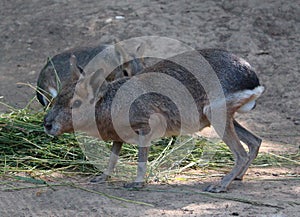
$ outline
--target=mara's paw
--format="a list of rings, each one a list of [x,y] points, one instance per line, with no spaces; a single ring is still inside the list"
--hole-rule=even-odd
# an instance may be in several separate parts
[[[227,189],[224,187],[220,185],[214,185],[212,184],[208,186],[203,189],[204,191],[214,193],[222,193],[227,192]]]
[[[124,184],[124,187],[130,189],[140,189],[144,187],[145,186],[145,182],[130,182],[132,183],[128,183]]]
[[[243,180],[243,176],[238,176],[233,180],[238,181],[242,181]]]

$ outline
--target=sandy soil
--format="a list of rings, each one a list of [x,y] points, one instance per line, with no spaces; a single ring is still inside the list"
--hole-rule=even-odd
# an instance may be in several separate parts
[[[253,112],[239,117],[243,124],[264,139],[262,151],[279,153],[296,151],[300,144],[300,103],[299,62],[300,4],[295,1],[272,0],[262,1],[258,0],[202,1],[114,1],[103,0],[71,1],[1,0],[0,5],[0,47],[0,91],[1,101],[17,107],[23,107],[34,95],[34,90],[17,82],[35,85],[39,72],[45,63],[47,57],[69,48],[99,43],[110,43],[114,38],[125,39],[133,37],[151,35],[164,36],[180,40],[192,46],[206,48],[210,47],[225,48],[248,60],[256,69],[262,83],[267,89]],[[169,185],[151,184],[146,190],[135,192],[125,190],[117,185],[86,185],[86,180],[71,180],[86,188],[105,192],[109,194],[146,202],[155,205],[152,207],[116,201],[96,194],[69,187],[60,187],[40,189],[31,189],[9,192],[2,190],[0,194],[0,216],[140,216],[145,215],[158,216],[297,216],[300,210],[300,180],[290,179],[291,175],[299,177],[299,168],[278,168],[266,169],[252,168],[248,173],[244,182],[237,182],[232,185],[230,192],[221,196],[237,197],[260,202],[264,204],[252,204],[210,197],[199,193],[203,187],[217,178],[209,176],[205,178],[196,175],[185,182],[172,181]],[[0,105],[0,112],[7,111],[6,106]],[[119,15],[126,19],[114,19]],[[112,23],[105,22],[112,17]],[[35,109],[41,108],[37,103]],[[209,174],[217,174],[216,170]],[[15,183],[22,186],[24,183]]]

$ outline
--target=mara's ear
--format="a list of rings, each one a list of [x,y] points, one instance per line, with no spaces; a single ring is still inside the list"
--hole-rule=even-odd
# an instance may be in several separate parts
[[[105,75],[103,68],[99,69],[90,76],[89,84],[91,87],[93,91],[94,98],[97,100],[98,100],[103,97],[107,90],[107,84],[108,86],[106,79],[105,81],[104,73]]]
[[[146,49],[146,45],[145,42],[141,42],[141,44],[136,48],[136,52],[135,56],[142,59],[143,61],[143,57]]]
[[[52,57],[47,57],[47,62],[46,63],[48,66],[49,64],[52,69],[53,67],[55,71],[55,66],[52,60]]]
[[[118,43],[114,44],[114,50],[117,58],[119,62],[119,64],[123,64],[129,61],[129,56],[128,54],[120,44],[121,43]]]
[[[72,54],[70,58],[70,71],[72,80],[78,80],[80,76],[81,75],[85,75],[85,74],[82,68],[77,65],[77,60],[76,56]]]

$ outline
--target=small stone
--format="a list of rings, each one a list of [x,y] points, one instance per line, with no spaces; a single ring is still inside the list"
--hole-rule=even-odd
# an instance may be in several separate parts
[[[120,20],[125,19],[125,17],[123,16],[115,16],[115,19]]]
[[[27,74],[31,75],[35,75],[36,73],[36,71],[31,71]]]
[[[30,39],[29,39],[25,42],[28,44],[33,44],[33,41]]]
[[[111,18],[109,18],[105,20],[105,23],[109,23],[113,21],[113,19]]]

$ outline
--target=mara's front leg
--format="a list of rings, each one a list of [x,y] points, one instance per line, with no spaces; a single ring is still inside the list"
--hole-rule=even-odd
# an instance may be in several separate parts
[[[165,118],[162,114],[154,113],[156,114],[151,114],[149,119],[147,122],[143,123],[144,126],[140,129],[139,128],[138,133],[139,137],[137,142],[139,146],[138,149],[138,159],[137,176],[134,182],[126,184],[124,187],[129,188],[140,188],[144,187],[145,183],[145,177],[147,170],[147,166],[148,156],[151,144],[151,142],[154,138],[158,138],[162,137],[165,133],[167,126],[165,119]],[[141,122],[138,122],[138,126],[142,124]],[[147,132],[149,128],[148,128],[150,125],[150,132]]]
[[[107,181],[110,177],[114,170],[117,163],[122,146],[123,143],[122,142],[118,142],[114,141],[113,144],[111,151],[109,162],[107,170],[106,170],[99,176],[94,177],[91,181],[91,182],[96,183],[101,183]]]
[[[150,146],[143,147],[139,146],[138,149],[138,163],[137,172],[137,176],[134,182],[125,184],[124,187],[127,188],[140,188],[144,187],[145,183],[145,177],[147,169],[147,165],[148,157]]]

